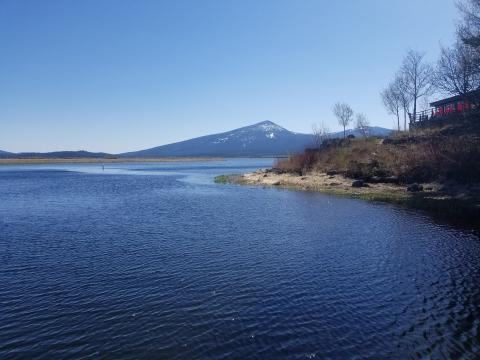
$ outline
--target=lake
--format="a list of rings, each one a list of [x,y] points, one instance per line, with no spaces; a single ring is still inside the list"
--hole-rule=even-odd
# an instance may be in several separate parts
[[[480,352],[480,240],[477,232],[438,223],[422,213],[393,206],[313,193],[213,184],[214,175],[243,172],[271,165],[272,159],[237,159],[233,160],[183,163],[106,164],[104,171],[100,164],[0,166],[0,358],[53,359],[71,358],[248,359],[359,359],[476,358]]]

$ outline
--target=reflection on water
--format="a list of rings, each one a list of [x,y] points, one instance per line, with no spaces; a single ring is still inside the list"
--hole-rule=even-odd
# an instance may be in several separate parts
[[[37,165],[0,167],[0,358],[79,358],[87,357],[200,359],[289,358],[293,359],[324,358],[475,358],[480,351],[480,245],[477,233],[438,225],[424,215],[390,206],[309,193],[213,184],[212,179],[216,174],[242,172],[272,164],[270,159],[240,159],[199,163],[105,164],[105,171],[98,165]]]

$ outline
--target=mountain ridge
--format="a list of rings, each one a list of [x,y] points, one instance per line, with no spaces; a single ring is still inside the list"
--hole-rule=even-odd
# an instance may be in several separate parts
[[[221,133],[211,134],[177,142],[158,146],[151,148],[117,154],[112,154],[101,152],[89,152],[84,150],[76,151],[58,151],[42,153],[30,152],[13,153],[0,150],[0,158],[64,158],[68,159],[81,158],[106,158],[111,157],[130,158],[185,157],[253,157],[282,156],[300,152],[314,144],[314,135],[292,132],[271,121],[267,120]],[[371,136],[388,136],[393,130],[378,127],[370,127]],[[335,138],[343,137],[343,131],[330,133],[328,137]],[[359,132],[354,129],[346,130],[347,135],[360,136]]]

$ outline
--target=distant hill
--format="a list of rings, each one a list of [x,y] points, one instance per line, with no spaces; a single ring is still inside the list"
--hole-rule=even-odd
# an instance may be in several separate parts
[[[274,156],[285,155],[302,151],[313,144],[313,136],[309,134],[305,134],[292,132],[270,121],[264,121],[253,125],[240,128],[227,132],[204,136],[179,142],[138,151],[121,154],[119,155],[123,157],[162,157],[167,156],[171,157],[192,156],[212,156],[235,157]],[[378,127],[372,127],[370,133],[376,136],[386,136],[392,131],[390,130]],[[343,132],[331,133],[331,137],[343,137]],[[347,134],[359,135],[358,131],[348,129]]]
[[[9,158],[15,155],[15,154],[8,152],[0,150],[0,158]]]
[[[392,132],[392,130],[376,126],[373,126],[368,128],[368,133],[369,131],[370,136],[385,137],[389,136]],[[362,135],[360,131],[356,129],[349,129],[347,130],[346,131],[346,135],[353,135],[356,137],[361,137]],[[343,131],[339,131],[339,132],[330,133],[329,136],[331,138],[339,138],[343,137]]]
[[[114,157],[114,155],[102,152],[96,153],[80,150],[82,151],[62,151],[42,153],[30,152],[15,153],[11,153],[0,151],[0,158],[15,158],[19,159],[32,158],[61,158],[65,159],[86,158],[99,158]]]

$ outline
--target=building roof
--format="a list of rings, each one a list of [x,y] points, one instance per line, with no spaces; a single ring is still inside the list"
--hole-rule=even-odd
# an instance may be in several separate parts
[[[480,98],[480,88],[479,90],[475,90],[468,93],[464,95],[458,95],[451,97],[443,99],[430,103],[431,108],[432,107],[438,107],[443,105],[450,104],[455,102],[460,101],[465,99],[465,97],[469,97]]]

